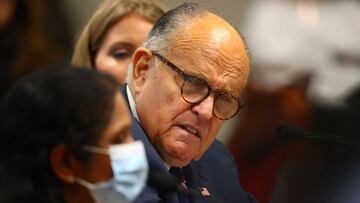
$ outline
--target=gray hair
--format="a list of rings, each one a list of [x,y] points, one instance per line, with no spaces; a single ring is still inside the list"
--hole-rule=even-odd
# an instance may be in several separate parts
[[[182,30],[188,22],[197,18],[205,15],[209,12],[204,8],[197,4],[193,3],[185,3],[165,13],[155,24],[145,40],[143,44],[144,47],[152,50],[161,51],[159,50],[167,51],[171,44],[171,42],[174,38],[174,34]],[[132,65],[134,64],[129,64],[128,68],[128,72],[126,80],[132,90]]]
[[[145,40],[143,46],[149,49],[158,51],[163,50],[167,51],[166,47],[167,48],[170,46],[175,34],[182,30],[190,21],[208,14],[208,11],[203,7],[197,4],[193,3],[185,3],[169,11],[162,16],[156,23]]]

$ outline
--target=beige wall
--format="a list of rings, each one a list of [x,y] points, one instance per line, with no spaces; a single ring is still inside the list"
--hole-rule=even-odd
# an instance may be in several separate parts
[[[241,23],[243,22],[243,15],[245,10],[246,4],[249,0],[194,0],[185,2],[192,2],[201,4],[214,11],[223,17],[231,22],[236,26],[241,27]],[[84,26],[91,15],[101,1],[102,0],[64,0],[64,10],[68,12],[69,19],[71,28],[75,36],[79,33]],[[162,0],[162,2],[170,8],[172,8],[181,4],[186,1],[176,0]]]

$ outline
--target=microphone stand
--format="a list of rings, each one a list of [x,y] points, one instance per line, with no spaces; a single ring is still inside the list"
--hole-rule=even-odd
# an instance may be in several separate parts
[[[342,136],[334,135],[319,134],[311,132],[306,132],[305,129],[294,126],[286,125],[280,125],[282,126],[278,126],[276,130],[276,134],[281,137],[287,139],[295,139],[295,140],[307,138],[308,139],[319,139],[335,141],[339,142],[347,146],[348,146],[357,151],[360,152],[360,145],[347,138]]]
[[[314,133],[307,132],[307,135],[305,135],[306,138],[313,139],[322,139],[336,141],[342,142],[343,144],[347,145],[357,151],[360,152],[360,145],[352,141],[347,138],[342,136],[332,135],[321,135]]]

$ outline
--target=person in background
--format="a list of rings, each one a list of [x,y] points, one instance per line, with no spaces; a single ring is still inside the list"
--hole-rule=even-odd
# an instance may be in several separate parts
[[[42,0],[0,0],[0,100],[16,81],[36,70],[44,66],[55,63],[62,63],[68,60],[67,58],[70,54],[69,51],[71,48],[71,40],[68,22],[60,5],[61,1],[57,0],[50,1]]]
[[[354,1],[284,0],[286,1],[268,0],[270,1],[251,1],[246,11],[243,31],[247,38],[253,56],[251,74],[246,92],[248,104],[234,125],[233,137],[229,141],[228,146],[235,156],[241,172],[241,182],[245,189],[253,194],[260,203],[298,203],[329,202],[334,200],[333,195],[340,194],[340,190],[345,187],[340,186],[339,169],[343,170],[347,159],[355,163],[349,155],[354,152],[343,145],[333,141],[301,139],[294,141],[276,135],[276,128],[280,125],[293,125],[315,133],[348,137],[347,133],[350,123],[347,114],[344,110],[347,96],[360,84],[360,38],[354,36],[360,35],[360,27],[354,26],[360,20],[360,1]],[[326,199],[318,200],[320,195],[326,195]]]
[[[107,0],[102,2],[92,16],[82,32],[76,44],[72,58],[72,64],[83,67],[93,68],[97,70],[111,74],[121,83],[125,82],[128,64],[130,64],[132,55],[136,48],[140,46],[149,32],[153,25],[165,12],[165,8],[158,0]]]
[[[243,106],[240,96],[246,84],[248,77],[250,60],[243,40],[238,31],[226,21],[196,4],[187,3],[169,11],[158,20],[147,37],[143,46],[135,50],[132,60],[132,68],[129,74],[129,84],[121,87],[122,93],[127,98],[133,117],[133,124],[132,133],[135,139],[143,141],[151,170],[173,175],[180,180],[179,185],[185,191],[196,190],[198,195],[189,195],[183,192],[169,192],[158,190],[149,186],[141,193],[136,202],[163,202],[168,203],[207,202],[211,199],[218,202],[235,203],[246,203],[256,201],[240,187],[235,161],[223,144],[215,139],[218,132],[223,123],[234,116]]]
[[[95,203],[132,202],[144,187],[147,176],[148,168],[143,144],[139,142],[133,142],[130,131],[131,127],[131,122],[125,102],[118,90],[118,82],[110,76],[94,71],[63,65],[46,68],[27,77],[18,82],[9,92],[5,98],[0,111],[0,173],[2,177],[0,181],[0,202],[15,203],[77,203],[82,202]]]

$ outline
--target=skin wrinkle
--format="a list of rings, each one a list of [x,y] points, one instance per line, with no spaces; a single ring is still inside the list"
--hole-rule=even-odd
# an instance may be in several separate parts
[[[159,80],[159,78],[165,78],[168,80],[175,80],[177,81],[177,83],[180,78],[178,74],[174,72],[167,69],[163,70],[165,64],[157,62],[159,60],[155,60],[151,63],[159,65],[158,66],[158,68],[154,69],[154,72],[148,76],[153,78],[150,80]],[[180,88],[180,84],[174,83],[167,83],[169,88],[173,89],[173,94],[169,95],[166,96],[168,97],[163,97],[167,101],[178,100],[178,98],[183,98],[181,97]],[[159,154],[164,160],[165,158],[162,154],[162,149],[164,149],[166,145],[167,144],[162,143],[159,136],[155,136],[151,141],[152,143],[160,153]],[[183,151],[182,151],[175,148],[173,150],[172,148],[172,153],[168,155],[170,155],[175,159],[181,160],[180,159],[183,155]],[[201,146],[197,149],[196,154],[202,154],[201,150],[203,147],[203,145],[206,145],[207,141],[202,141],[200,142]],[[175,112],[169,111],[166,113],[171,114],[175,114],[175,117],[177,117],[184,113],[182,112]],[[170,122],[162,123],[166,126],[170,126],[172,121],[168,121]],[[204,136],[199,139],[203,140],[206,140],[207,135],[204,135]],[[161,106],[157,106],[154,108],[160,110],[161,112]],[[165,134],[168,129],[163,129],[166,131],[161,131],[160,134],[164,133]],[[191,104],[186,103],[188,102],[183,101],[187,106],[191,106]],[[187,160],[185,159],[180,161],[182,162],[186,162]],[[163,96],[157,95],[155,96],[159,97]],[[194,120],[195,122],[199,122],[200,121]],[[172,109],[171,107],[167,110]]]
[[[177,82],[178,83],[180,78],[177,73],[172,72],[172,71],[165,71],[161,70],[161,69],[165,68],[165,70],[167,70],[166,67],[162,67],[166,65],[164,64],[158,60],[154,60],[151,62],[155,65],[156,64],[158,68],[152,72],[152,74],[148,76],[153,78],[151,79],[155,81],[158,80],[162,80],[158,78],[168,78],[169,80],[173,80]],[[178,98],[182,98],[181,95],[180,86],[175,83],[168,83],[168,87],[172,89],[173,89],[173,94],[168,95],[164,97],[163,98],[167,101],[177,100]],[[164,153],[160,150],[164,148],[163,144],[161,141],[159,136],[155,136],[151,142],[160,153],[159,154],[162,159],[166,158],[162,155]],[[183,152],[179,150],[173,148],[172,152],[172,156],[174,159],[178,159],[183,156],[182,155]],[[184,112],[175,112],[177,111],[172,112],[171,110],[167,113],[172,114],[176,114],[175,118],[176,117],[177,117]],[[167,121],[169,122],[164,123],[165,126],[171,126],[171,121]],[[161,110],[161,106],[155,106],[154,108],[159,110],[160,112]],[[160,134],[164,133],[165,134],[168,129],[164,129],[164,131],[161,131]],[[155,95],[161,97],[163,97],[159,95]],[[172,109],[174,108],[170,108],[168,109]],[[182,102],[186,103],[185,101]],[[185,160],[180,160],[183,161]]]
[[[189,58],[192,64],[199,63],[199,60],[203,61],[203,65],[214,67],[212,70],[219,72],[225,70],[221,76],[219,77],[217,81],[208,81],[211,87],[215,89],[221,89],[223,91],[230,93],[234,96],[239,96],[239,95],[243,88],[243,86],[235,90],[230,89],[226,83],[224,86],[222,81],[226,81],[229,79],[242,79],[247,77],[247,73],[244,72],[245,66],[241,59],[242,57],[236,58],[229,54],[225,51],[218,49],[213,48],[213,43],[209,46],[208,40],[201,35],[193,35],[189,38],[186,34],[179,34],[176,39],[176,43],[174,52],[178,52],[175,50],[181,50],[181,53],[175,54],[175,56],[179,55],[180,56]],[[197,76],[203,79],[208,78],[199,70],[195,70],[192,68],[192,72]],[[185,67],[181,67],[179,68],[185,69]],[[220,69],[216,67],[222,67]],[[211,73],[214,74],[219,74],[217,73]]]

